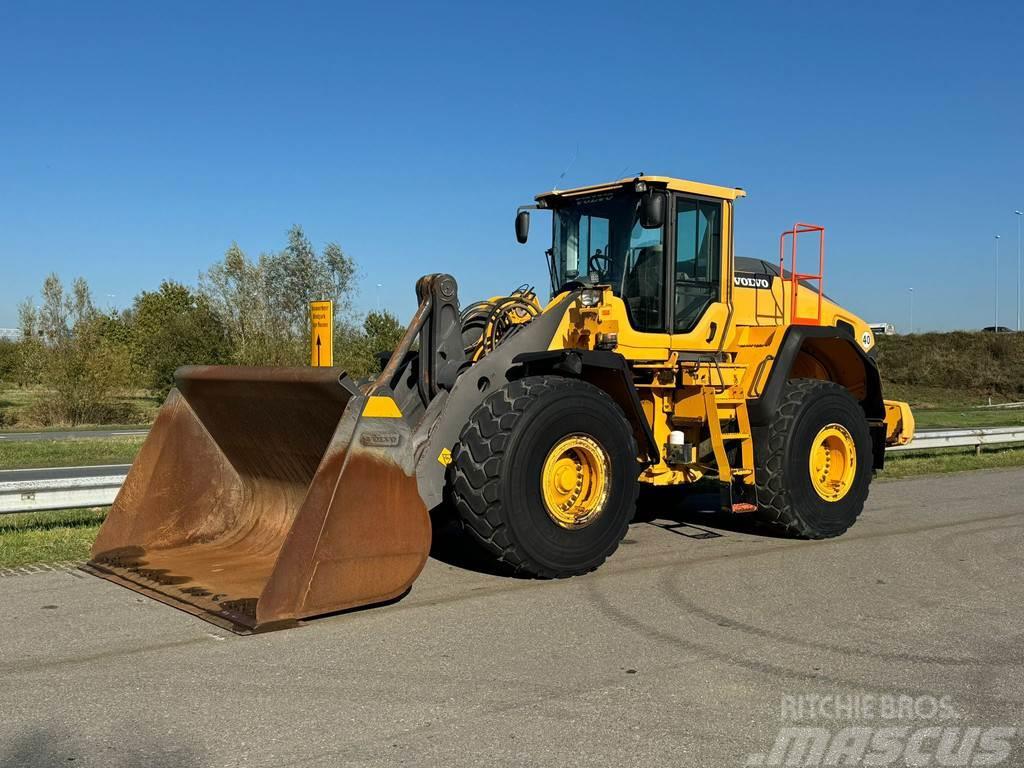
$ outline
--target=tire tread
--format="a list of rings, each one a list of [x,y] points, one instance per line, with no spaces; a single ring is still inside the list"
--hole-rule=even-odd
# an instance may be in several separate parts
[[[602,390],[586,382],[561,376],[543,375],[514,380],[486,398],[473,413],[461,433],[449,467],[451,499],[465,530],[476,543],[513,571],[543,578],[560,578],[580,574],[579,570],[565,571],[548,567],[536,561],[524,550],[506,525],[499,485],[504,470],[504,455],[516,427],[528,410],[541,398],[557,391],[585,388],[606,399],[618,414],[633,443],[630,449],[635,456],[637,451],[632,429],[618,405]],[[623,519],[619,533],[588,571],[594,570],[615,550],[626,533],[630,520]],[[634,509],[640,486],[633,477],[632,504]]]
[[[755,447],[757,514],[758,519],[785,534],[796,538],[815,539],[829,538],[839,535],[844,531],[825,532],[807,523],[798,513],[793,502],[786,476],[787,451],[790,435],[799,416],[807,403],[827,393],[838,390],[849,393],[844,387],[833,382],[816,379],[795,379],[787,382],[778,410],[769,424],[763,429]],[[851,527],[862,511],[863,505],[856,511],[849,523]]]

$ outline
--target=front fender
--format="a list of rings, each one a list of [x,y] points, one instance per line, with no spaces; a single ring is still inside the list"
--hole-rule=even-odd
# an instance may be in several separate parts
[[[622,355],[612,351],[577,349],[562,349],[519,354],[512,362],[523,367],[523,375],[539,375],[551,373],[580,379],[593,384],[607,393],[622,409],[633,428],[639,449],[648,463],[655,464],[660,461],[660,453],[651,426],[644,413],[628,363]]]

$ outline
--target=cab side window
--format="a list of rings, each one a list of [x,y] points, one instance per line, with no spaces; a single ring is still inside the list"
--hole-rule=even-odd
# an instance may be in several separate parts
[[[676,250],[673,331],[686,332],[694,328],[708,306],[719,298],[721,250],[721,204],[678,197],[676,201]]]
[[[630,231],[622,290],[621,295],[626,305],[632,327],[636,330],[647,332],[664,332],[663,296],[664,292],[664,270],[663,227],[645,230],[637,220]]]

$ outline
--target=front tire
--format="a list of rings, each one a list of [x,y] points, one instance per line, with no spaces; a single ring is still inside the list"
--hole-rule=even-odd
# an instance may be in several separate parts
[[[555,376],[534,376],[510,382],[483,401],[463,428],[451,463],[451,498],[467,532],[485,549],[517,572],[544,578],[562,578],[595,570],[618,546],[635,512],[639,469],[637,445],[632,428],[618,405],[602,390],[584,381]]]
[[[853,525],[863,509],[873,472],[872,447],[869,427],[863,410],[846,388],[833,382],[810,379],[795,379],[786,383],[781,402],[770,423],[755,435],[756,492],[759,518],[790,535],[812,539],[828,538],[840,535]]]

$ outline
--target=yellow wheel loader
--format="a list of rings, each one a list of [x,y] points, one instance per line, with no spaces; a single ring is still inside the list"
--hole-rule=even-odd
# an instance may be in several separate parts
[[[644,174],[612,183],[544,194],[516,213],[516,239],[527,242],[531,209],[551,212],[552,240],[547,252],[552,297],[545,305],[529,287],[460,309],[455,278],[429,274],[416,284],[420,307],[377,379],[359,384],[337,369],[183,367],[95,542],[88,570],[239,632],[279,628],[305,618],[392,600],[406,592],[426,562],[431,542],[430,511],[443,507],[457,515],[472,539],[508,567],[523,574],[555,579],[594,570],[618,547],[634,514],[639,485],[688,486],[703,478],[717,483],[725,511],[755,516],[796,537],[823,538],[842,534],[860,515],[874,471],[882,467],[886,445],[909,441],[915,425],[907,404],[883,400],[871,331],[864,322],[829,299],[823,289],[824,229],[801,223],[782,233],[777,263],[736,257],[733,242],[733,209],[743,190]],[[798,272],[798,243],[811,270]]]

